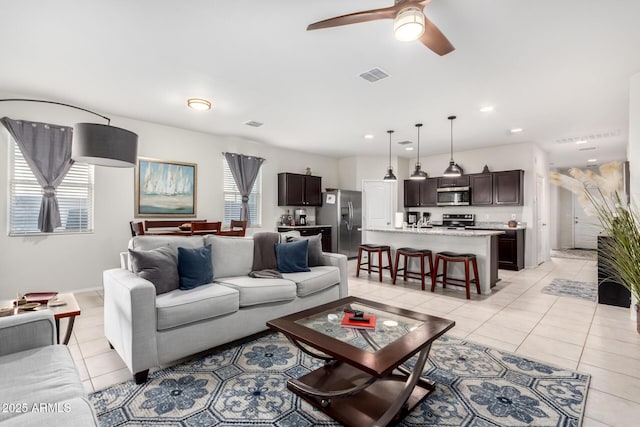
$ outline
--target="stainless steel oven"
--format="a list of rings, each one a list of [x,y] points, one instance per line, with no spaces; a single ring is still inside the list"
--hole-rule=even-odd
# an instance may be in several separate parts
[[[465,206],[470,204],[470,189],[467,185],[466,187],[446,187],[437,189],[437,206]]]

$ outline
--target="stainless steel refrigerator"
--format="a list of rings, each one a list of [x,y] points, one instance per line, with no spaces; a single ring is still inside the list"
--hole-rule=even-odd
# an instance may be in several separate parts
[[[316,225],[332,225],[332,252],[344,254],[349,258],[357,258],[358,248],[361,243],[361,232],[359,229],[362,225],[362,193],[358,191],[342,190],[335,190],[322,193],[322,206],[316,210]]]

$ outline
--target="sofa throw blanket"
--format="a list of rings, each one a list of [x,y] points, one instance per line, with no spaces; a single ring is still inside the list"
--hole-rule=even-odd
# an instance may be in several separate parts
[[[278,233],[272,232],[264,232],[253,234],[254,244],[253,264],[251,273],[249,274],[251,277],[262,278],[282,278],[282,276],[277,270],[277,261],[275,247],[278,242],[280,237]]]
[[[283,278],[282,274],[279,271],[271,269],[263,269],[265,270],[251,271],[249,274],[250,277],[255,278],[266,278],[270,279],[277,278]]]

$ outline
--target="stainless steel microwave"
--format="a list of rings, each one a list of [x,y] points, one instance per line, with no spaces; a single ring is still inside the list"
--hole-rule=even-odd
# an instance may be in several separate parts
[[[470,204],[470,188],[467,186],[463,187],[446,187],[437,189],[437,206],[466,206]]]

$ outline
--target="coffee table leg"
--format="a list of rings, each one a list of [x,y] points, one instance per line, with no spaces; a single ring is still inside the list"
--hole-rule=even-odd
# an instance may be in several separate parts
[[[375,424],[375,426],[386,426],[391,423],[392,420],[396,418],[409,398],[415,387],[421,378],[422,371],[427,360],[431,345],[430,344],[420,352],[413,370],[410,375],[401,392],[384,414]]]
[[[57,342],[59,345],[60,341],[60,323],[59,319],[55,318],[55,322],[57,338]]]
[[[311,351],[302,345],[297,341],[288,336],[286,336],[289,341],[299,349],[306,354],[310,356],[318,359],[323,360],[327,363],[335,361],[335,359],[331,357],[326,355],[322,355]]]

